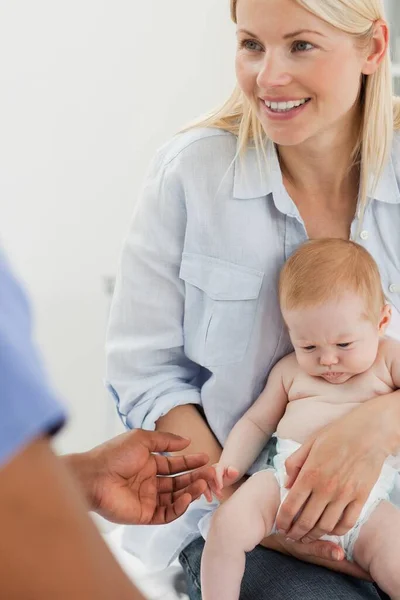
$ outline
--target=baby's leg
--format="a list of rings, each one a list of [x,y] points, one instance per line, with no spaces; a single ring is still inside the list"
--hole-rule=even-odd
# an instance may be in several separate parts
[[[245,552],[251,551],[263,538],[271,533],[280,503],[280,495],[279,486],[272,471],[265,471],[256,474],[245,482],[216,512],[213,517],[203,553],[201,567],[201,584],[203,600],[239,600],[241,582],[245,567]]]
[[[400,600],[400,510],[387,501],[382,501],[373,512],[366,523],[362,525],[359,536],[354,547],[354,560],[369,573],[382,590],[388,594],[392,600]]]

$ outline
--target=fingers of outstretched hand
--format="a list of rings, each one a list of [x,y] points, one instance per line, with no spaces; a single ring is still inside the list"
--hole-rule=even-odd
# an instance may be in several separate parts
[[[166,456],[159,454],[154,455],[157,467],[157,475],[171,475],[199,468],[207,464],[208,460],[208,455],[204,453],[199,453],[197,454],[189,454],[185,456]]]
[[[160,504],[157,506],[150,524],[165,524],[170,522],[180,517],[186,511],[192,500],[191,494],[187,493],[183,493],[174,500],[170,495],[170,501],[164,504]]]
[[[213,471],[212,467],[203,467],[175,477],[161,476],[163,477],[157,477],[157,489],[159,493],[177,492],[186,488],[190,485],[198,481],[203,481],[206,487],[213,477]]]
[[[140,443],[144,446],[147,447],[150,452],[174,452],[181,451],[189,445],[191,440],[189,438],[185,438],[181,436],[170,433],[157,431],[150,431],[138,429],[131,432],[133,444]]]

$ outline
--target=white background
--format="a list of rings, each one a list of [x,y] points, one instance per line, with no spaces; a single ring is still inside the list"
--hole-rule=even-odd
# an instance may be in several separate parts
[[[229,0],[0,0],[0,239],[30,293],[36,320],[36,335],[55,386],[68,407],[71,417],[69,425],[58,438],[57,447],[60,452],[86,449],[116,432],[117,421],[111,399],[104,389],[104,339],[109,301],[104,291],[103,277],[115,275],[120,249],[146,169],[155,149],[196,116],[225,101],[234,86],[235,27],[229,18]]]

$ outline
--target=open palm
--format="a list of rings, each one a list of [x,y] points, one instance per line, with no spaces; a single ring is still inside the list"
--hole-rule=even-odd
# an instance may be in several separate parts
[[[119,436],[92,450],[92,458],[99,466],[95,479],[93,495],[93,509],[109,521],[126,524],[165,524],[179,517],[184,513],[191,502],[205,492],[213,475],[213,468],[204,466],[209,458],[204,454],[197,454],[182,456],[166,456],[153,453],[181,451],[189,445],[190,440],[166,433],[135,430]],[[173,475],[186,472],[177,476]]]

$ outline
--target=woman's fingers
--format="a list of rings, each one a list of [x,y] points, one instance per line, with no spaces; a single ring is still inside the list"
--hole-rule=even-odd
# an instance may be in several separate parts
[[[354,527],[359,517],[364,504],[364,501],[353,501],[348,505],[339,519],[336,525],[332,531],[332,535],[336,535],[340,536],[344,535],[353,527]]]
[[[325,534],[333,535],[333,531],[343,513],[341,506],[337,503],[331,501],[327,506],[321,517],[314,527],[301,541],[307,544],[319,539]]]
[[[276,526],[279,532],[285,534],[290,530],[294,523],[296,517],[304,506],[311,493],[310,488],[307,486],[303,485],[297,480],[294,487],[290,491],[280,508],[277,515],[276,522]]]
[[[287,531],[286,535],[290,540],[299,541],[305,536],[309,535],[324,513],[326,506],[326,499],[315,493],[312,493],[296,520],[294,522],[293,526]]]
[[[285,461],[285,465],[287,476],[285,483],[285,487],[289,489],[293,486],[309,454],[313,444],[314,438],[312,440],[306,442],[297,450]]]

